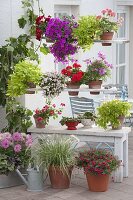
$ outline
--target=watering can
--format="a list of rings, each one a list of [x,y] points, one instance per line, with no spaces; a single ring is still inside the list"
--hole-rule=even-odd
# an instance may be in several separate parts
[[[23,177],[26,176],[22,174],[19,169],[16,169],[16,171],[19,176],[27,187],[27,190],[30,191],[35,192],[39,192],[43,191],[43,185],[44,185],[42,177],[40,172],[39,169],[34,168],[31,168],[27,169],[27,175],[26,173],[27,178]]]

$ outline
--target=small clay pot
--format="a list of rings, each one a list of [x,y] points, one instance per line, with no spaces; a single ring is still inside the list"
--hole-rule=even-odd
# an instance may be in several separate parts
[[[35,121],[36,127],[37,128],[45,128],[46,125],[45,124],[43,121],[38,121],[36,116],[35,115],[33,116]]]
[[[114,33],[115,32],[104,32],[100,37],[101,40],[112,40]],[[113,44],[109,43],[102,43],[102,46],[111,46]]]
[[[68,89],[79,89],[80,87],[80,85],[76,83],[69,82],[67,83],[66,84]],[[68,91],[68,94],[71,96],[78,96],[79,91]]]
[[[94,81],[89,81],[88,85],[89,87],[89,89],[101,89],[102,81],[103,80],[98,80]],[[90,92],[90,94],[97,95],[101,92]]]
[[[36,88],[36,85],[34,83],[30,82],[28,82],[27,85],[28,85],[28,89],[32,88]],[[25,93],[30,94],[35,94],[35,91],[28,91]]]
[[[117,127],[113,127],[112,125],[112,130],[118,130],[122,129],[125,117],[123,116],[121,116],[118,118],[120,122],[120,125]]]
[[[93,192],[104,192],[108,190],[109,180],[109,176],[108,174],[100,175],[95,175],[88,173],[87,172],[86,176],[89,190]]]
[[[69,167],[67,172],[62,169],[62,170],[58,167],[50,166],[49,169],[49,175],[52,188],[57,189],[66,189],[70,187],[70,182],[72,171],[72,166],[70,169]]]

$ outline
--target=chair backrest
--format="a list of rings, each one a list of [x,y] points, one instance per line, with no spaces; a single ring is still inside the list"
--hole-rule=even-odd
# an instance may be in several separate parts
[[[86,113],[84,112],[93,112],[94,114],[95,110],[94,105],[94,100],[92,99],[87,98],[83,97],[70,97],[70,101],[73,118],[75,115]]]

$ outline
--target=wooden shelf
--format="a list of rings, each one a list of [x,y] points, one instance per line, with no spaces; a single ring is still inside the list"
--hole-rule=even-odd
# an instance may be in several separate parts
[[[117,44],[129,43],[130,41],[125,39],[121,39],[117,40],[118,39],[114,40],[94,40],[95,43],[119,43]]]

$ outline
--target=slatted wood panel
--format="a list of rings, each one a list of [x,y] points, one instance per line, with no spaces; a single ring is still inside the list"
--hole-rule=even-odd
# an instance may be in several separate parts
[[[73,117],[75,116],[73,115],[83,114],[85,112],[93,112],[95,111],[94,106],[94,101],[93,99],[89,99],[84,97],[70,97],[70,101],[72,112]]]

